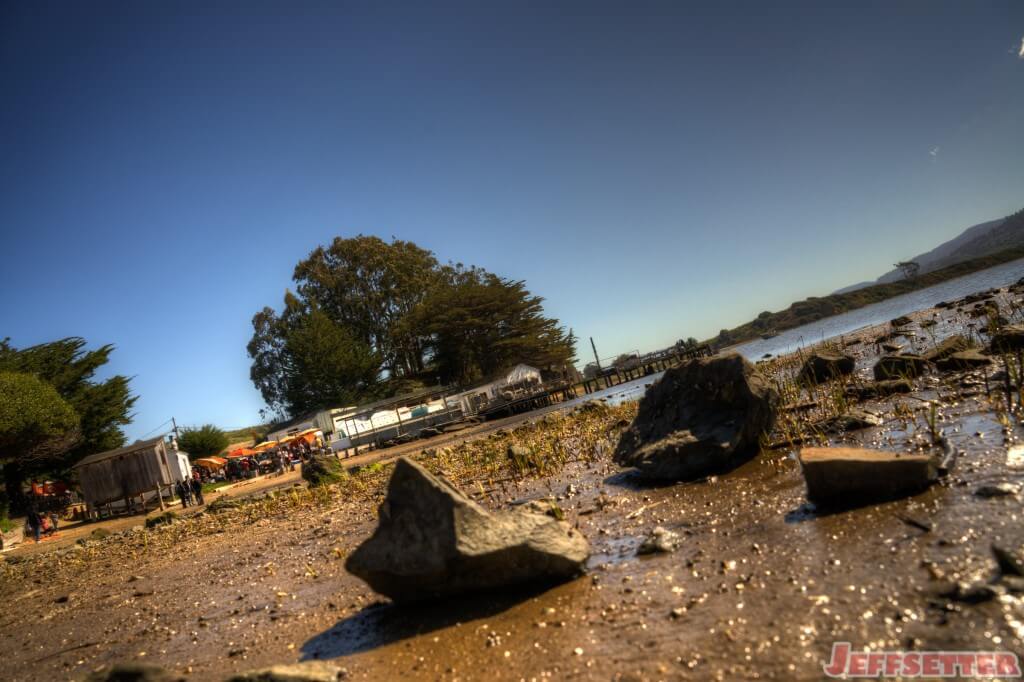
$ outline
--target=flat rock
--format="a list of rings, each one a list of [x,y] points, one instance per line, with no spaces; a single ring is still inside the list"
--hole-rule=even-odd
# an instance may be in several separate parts
[[[958,335],[952,335],[940,342],[933,348],[922,354],[922,357],[926,360],[933,363],[943,359],[947,358],[955,353],[965,351],[971,349],[971,343],[965,336]]]
[[[803,383],[819,383],[852,373],[855,368],[855,359],[850,355],[839,353],[819,351],[811,354],[804,363],[798,376],[798,380]]]
[[[990,365],[992,362],[991,358],[982,354],[976,350],[966,350],[968,351],[957,352],[936,362],[936,367],[941,371],[962,371]]]
[[[860,386],[850,387],[847,392],[862,400],[883,397],[899,393],[910,393],[913,389],[913,385],[908,381],[904,379],[891,379],[878,381]]]
[[[241,673],[228,678],[227,682],[336,682],[343,677],[343,670],[337,666],[324,661],[307,661],[298,663],[273,666],[268,668]]]
[[[911,354],[893,354],[881,356],[873,370],[875,379],[880,380],[915,378],[925,373],[930,363],[922,356]]]
[[[390,480],[385,500],[379,509],[379,524],[373,535],[356,549],[346,561],[346,569],[367,582],[373,589],[397,602],[417,601],[535,581],[551,582],[570,578],[582,573],[590,551],[586,539],[566,523],[529,509],[490,512],[478,506],[444,478],[434,476],[409,459],[399,458]]]
[[[862,429],[881,425],[883,420],[878,415],[864,410],[852,409],[842,414],[831,417],[819,423],[819,427],[824,431],[828,433],[838,433]]]
[[[862,448],[844,447],[823,448],[813,447],[801,449],[799,456],[807,486],[807,498],[822,507],[851,507],[872,502],[898,498],[919,492],[930,486],[938,475],[933,459],[927,455],[889,452]]]
[[[1013,351],[1024,349],[1024,325],[1007,325],[994,334],[991,341],[990,347],[993,352],[1000,353]]]
[[[184,676],[173,673],[156,665],[137,663],[121,663],[92,673],[85,678],[85,682],[185,682]]]
[[[757,453],[761,436],[770,430],[775,421],[779,399],[775,387],[738,353],[695,360],[670,369],[643,396],[634,422],[620,437],[613,458],[620,466],[635,467],[643,477],[662,480],[691,480],[734,467]]]
[[[908,325],[912,323],[912,319],[906,316],[900,316],[895,318],[890,321],[890,325],[895,328],[903,327]]]

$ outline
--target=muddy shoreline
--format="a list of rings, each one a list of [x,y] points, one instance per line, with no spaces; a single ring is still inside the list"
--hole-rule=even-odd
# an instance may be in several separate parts
[[[957,468],[944,482],[910,498],[824,515],[806,503],[795,445],[766,450],[733,471],[692,483],[652,486],[610,463],[610,450],[635,405],[546,415],[525,426],[501,428],[476,440],[432,448],[416,456],[431,469],[444,472],[482,504],[493,509],[551,496],[594,548],[587,575],[566,584],[449,600],[415,607],[395,607],[343,571],[343,559],[373,528],[389,465],[370,463],[335,490],[286,490],[148,531],[128,531],[60,550],[0,561],[0,650],[7,680],[80,679],[89,672],[120,661],[153,662],[197,680],[218,680],[230,673],[296,660],[330,659],[355,679],[651,679],[819,679],[834,641],[850,641],[855,648],[1024,651],[1024,607],[1019,594],[1001,594],[971,603],[952,597],[956,584],[985,584],[997,570],[990,545],[1018,549],[1024,546],[1020,493],[994,497],[976,495],[980,487],[1024,482],[1022,463],[1007,453],[1022,432],[994,377],[1005,368],[998,358],[992,367],[968,372],[928,375],[914,381],[913,392],[855,404],[882,417],[882,425],[829,436],[807,427],[807,441],[854,444],[897,450],[928,449],[936,426],[962,453]],[[954,332],[984,336],[982,321],[954,307],[916,312],[909,335],[891,339],[909,351],[926,349]],[[845,393],[824,385],[798,399],[814,406],[799,411],[789,428],[804,428],[848,405]],[[844,337],[840,344],[858,360],[853,385],[869,383],[879,329],[869,329]],[[682,548],[671,554],[636,556],[636,547],[659,524],[683,536]],[[512,471],[503,451],[513,442],[553,454],[537,471]],[[801,358],[788,356],[761,366],[782,382],[793,373]],[[994,299],[1010,322],[1020,322],[1019,295],[1004,291]]]

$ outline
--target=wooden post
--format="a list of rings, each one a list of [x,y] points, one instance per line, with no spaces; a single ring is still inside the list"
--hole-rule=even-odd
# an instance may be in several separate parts
[[[162,495],[161,485],[158,483],[156,487],[156,493],[159,504],[160,510],[163,511],[165,510],[165,507]]]

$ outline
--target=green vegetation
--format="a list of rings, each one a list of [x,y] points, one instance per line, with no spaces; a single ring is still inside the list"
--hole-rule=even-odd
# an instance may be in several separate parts
[[[193,458],[206,457],[218,454],[227,448],[229,444],[228,437],[222,430],[211,424],[207,424],[199,427],[187,427],[182,429],[178,441],[180,449],[187,453]]]
[[[247,348],[252,361],[250,377],[271,409],[280,417],[392,395],[429,384],[467,382],[489,376],[524,361],[550,373],[562,372],[574,356],[574,336],[561,330],[556,320],[544,316],[543,299],[529,293],[522,281],[507,280],[478,268],[440,264],[432,253],[410,242],[395,240],[389,243],[375,237],[359,236],[348,239],[337,238],[327,247],[319,247],[294,270],[295,293],[287,290],[280,314],[267,306],[253,317],[254,334]]]
[[[987,256],[966,261],[910,279],[868,287],[850,292],[822,297],[813,297],[792,304],[788,309],[778,312],[763,311],[755,320],[729,330],[722,330],[712,342],[719,347],[736,344],[757,338],[770,331],[780,331],[793,328],[875,303],[1017,259],[1024,258],[1024,247],[1018,247]]]
[[[20,506],[22,482],[29,476],[44,474],[63,476],[73,464],[86,455],[122,446],[125,440],[121,427],[131,422],[130,411],[136,399],[130,394],[127,377],[116,375],[100,383],[92,380],[97,370],[107,363],[114,346],[107,345],[93,351],[85,351],[85,339],[74,337],[22,349],[13,348],[7,339],[0,341],[0,372],[5,376],[0,404],[5,416],[0,417],[0,463],[4,480],[4,493],[0,494],[0,509],[9,505]]]
[[[202,484],[202,491],[204,494],[212,492],[217,490],[221,488],[232,484],[232,481],[223,480],[221,481],[209,481]]]
[[[318,486],[337,483],[344,481],[348,475],[341,461],[334,456],[318,456],[310,459],[302,464],[301,471],[302,477],[312,486]]]

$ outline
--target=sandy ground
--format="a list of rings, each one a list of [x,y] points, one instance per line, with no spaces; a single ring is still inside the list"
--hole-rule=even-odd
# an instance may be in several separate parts
[[[824,515],[805,502],[802,476],[792,447],[766,451],[731,472],[693,483],[652,486],[611,464],[609,453],[631,405],[596,414],[550,415],[533,427],[476,433],[469,444],[448,443],[422,460],[447,472],[483,505],[498,509],[528,499],[552,496],[593,545],[587,574],[571,582],[405,607],[393,606],[343,570],[343,558],[372,532],[387,470],[370,467],[349,483],[320,495],[290,488],[222,513],[208,513],[153,530],[139,531],[0,562],[0,651],[7,680],[79,679],[92,670],[126,659],[155,662],[201,681],[280,662],[320,658],[335,661],[354,679],[532,680],[537,679],[820,679],[833,642],[848,641],[856,648],[1024,651],[1024,606],[1018,593],[993,594],[967,601],[951,596],[956,584],[983,584],[997,575],[991,547],[1024,548],[1021,493],[989,498],[976,493],[987,485],[1024,482],[1022,462],[1008,452],[1023,432],[1015,418],[999,414],[998,364],[990,369],[918,379],[913,393],[861,404],[885,417],[884,425],[829,438],[831,443],[855,443],[900,450],[927,447],[929,413],[962,455],[952,475],[920,496]],[[574,454],[562,465],[519,481],[492,457],[513,441],[542,438],[549,431]],[[932,332],[900,340],[909,349],[922,349],[973,322],[954,312],[941,313]],[[637,557],[637,545],[658,524],[682,535],[682,547],[674,553]],[[852,345],[862,382],[878,352],[870,343]],[[396,455],[379,450],[354,465]],[[923,310],[917,322],[939,313]]]

